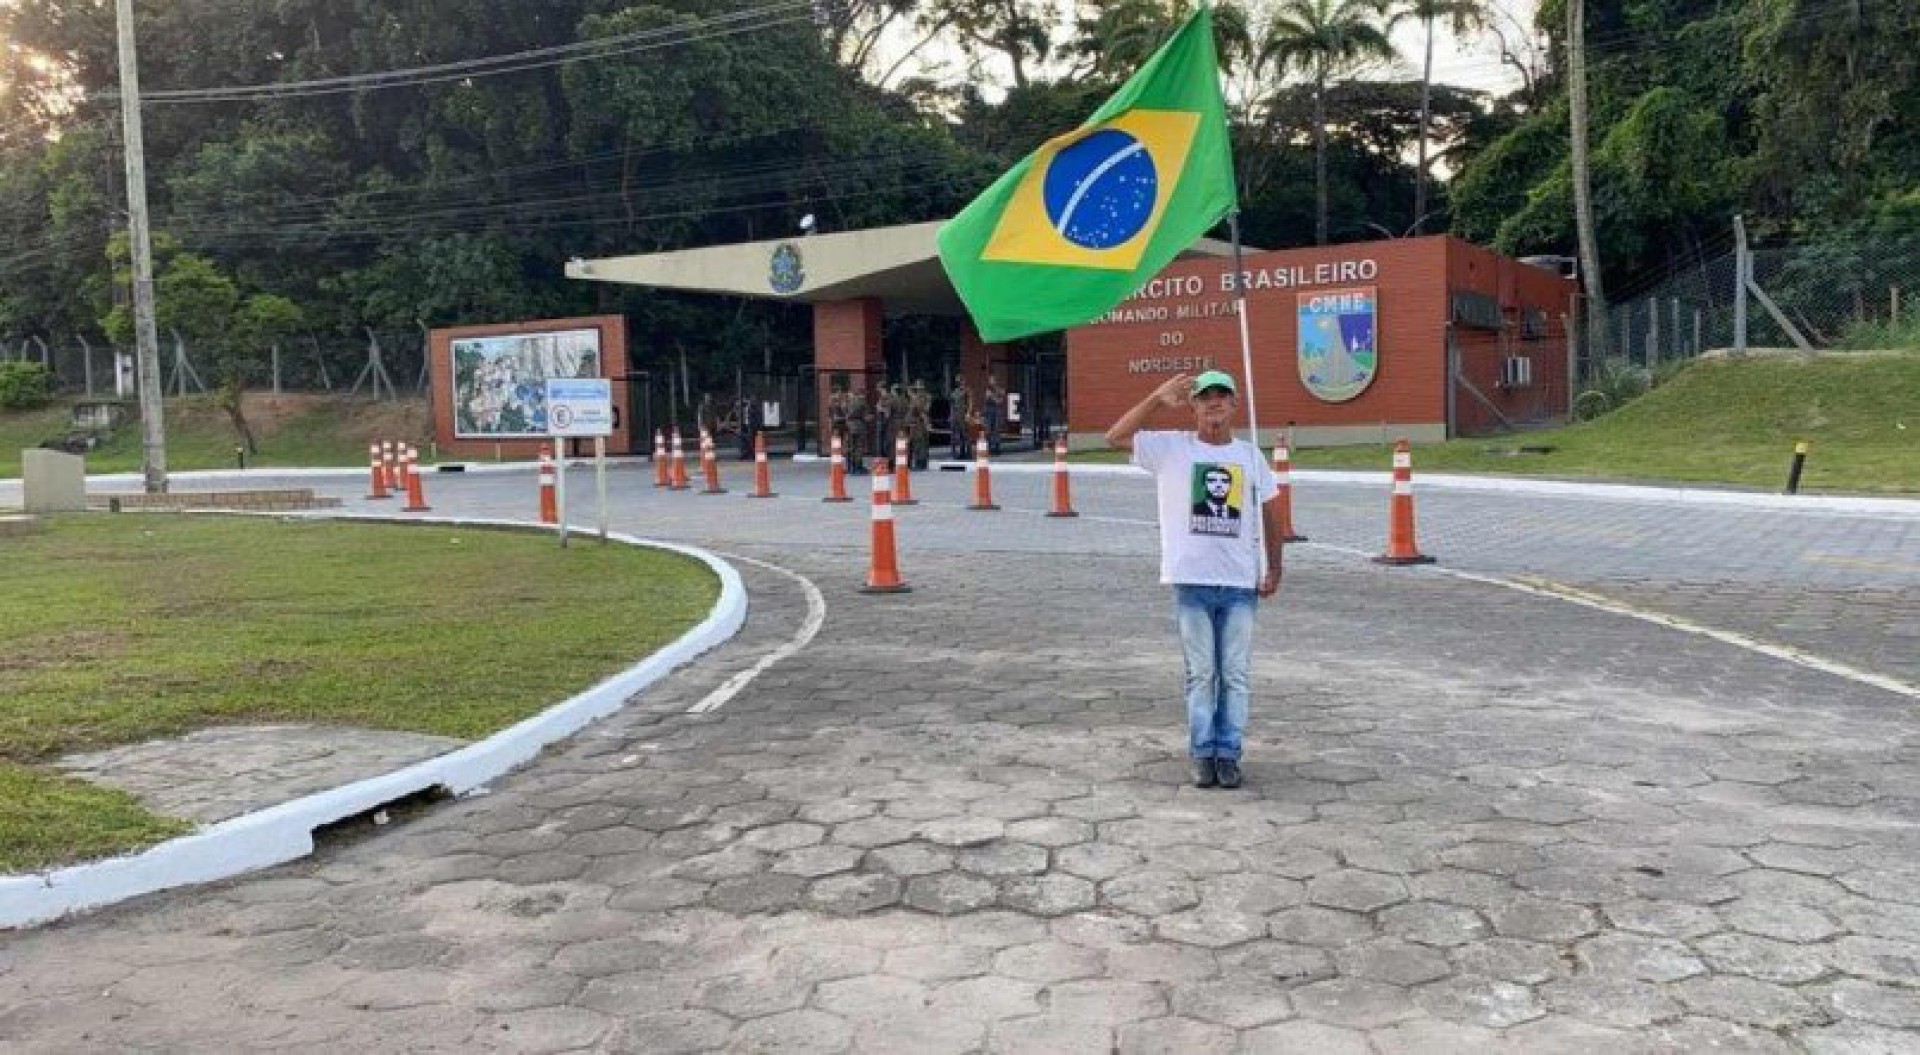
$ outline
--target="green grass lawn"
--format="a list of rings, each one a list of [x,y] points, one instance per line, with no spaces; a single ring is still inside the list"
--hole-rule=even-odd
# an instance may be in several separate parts
[[[123,797],[60,777],[40,766],[66,752],[170,736],[208,725],[284,721],[350,725],[476,738],[536,712],[647,656],[705,617],[719,591],[716,578],[696,560],[657,551],[583,543],[563,552],[551,537],[464,529],[229,518],[94,515],[55,518],[44,534],[0,541],[6,584],[0,591],[0,871],[31,869],[139,847],[180,830],[176,822],[144,812]]]
[[[1920,353],[1818,358],[1698,362],[1656,390],[1592,422],[1514,436],[1463,439],[1416,447],[1415,471],[1532,475],[1600,480],[1703,483],[1769,489],[1783,488],[1795,441],[1806,440],[1812,444],[1801,490],[1876,493],[1920,493]],[[1386,471],[1390,466],[1389,447],[1357,446],[1296,451],[1295,467]],[[1087,461],[1125,461],[1122,452],[1096,451],[1076,456]],[[1500,453],[1523,445],[1553,447],[1552,453],[1519,455]]]
[[[427,410],[423,400],[391,402],[297,395],[277,398],[251,393],[247,401],[260,450],[249,457],[248,465],[266,467],[366,465],[369,439],[407,440],[427,452]],[[211,396],[188,396],[165,400],[166,456],[169,471],[235,468],[238,435],[230,419]],[[0,412],[0,478],[20,476],[20,451],[65,434],[71,411],[67,400],[31,411]],[[114,433],[109,443],[86,455],[89,473],[135,472],[143,468],[142,433],[138,420],[130,420]]]

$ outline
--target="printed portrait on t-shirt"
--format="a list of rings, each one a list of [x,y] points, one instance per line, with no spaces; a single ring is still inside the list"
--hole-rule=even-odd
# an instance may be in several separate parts
[[[1240,533],[1245,490],[1244,468],[1237,463],[1197,462],[1192,466],[1190,534],[1211,536],[1238,537]]]

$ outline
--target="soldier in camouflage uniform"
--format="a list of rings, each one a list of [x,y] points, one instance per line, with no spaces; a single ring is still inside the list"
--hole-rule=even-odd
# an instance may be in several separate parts
[[[887,434],[879,454],[891,460],[896,449],[896,440],[904,436],[910,438],[911,423],[910,419],[911,405],[904,386],[897,382],[886,387],[882,396]]]
[[[843,446],[843,455],[849,442],[847,422],[847,393],[839,387],[834,387],[831,391],[826,404],[827,421],[829,426],[827,448],[830,452],[832,438],[836,436],[841,439]]]
[[[963,380],[956,379],[950,394],[949,422],[950,434],[950,457],[955,460],[963,460],[968,457],[971,434],[972,398]]]
[[[871,425],[871,411],[864,395],[857,386],[850,392],[846,403],[847,425],[847,455],[849,472],[866,472],[868,468],[866,463]]]
[[[989,376],[982,399],[981,416],[989,447],[989,453],[997,458],[1001,451],[1001,427],[1006,405],[1005,391],[999,387],[997,380]]]
[[[872,456],[891,461],[892,444],[897,422],[893,415],[893,403],[890,386],[883,383],[876,386],[872,403],[874,430]]]
[[[929,451],[931,424],[931,396],[920,380],[914,380],[911,384],[907,395],[908,405],[907,419],[910,431],[910,463],[916,471],[924,471],[929,466]]]

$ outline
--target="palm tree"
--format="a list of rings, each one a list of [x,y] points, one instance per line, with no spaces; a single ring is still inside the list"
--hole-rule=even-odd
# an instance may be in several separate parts
[[[1316,158],[1316,245],[1328,243],[1328,195],[1326,135],[1326,90],[1329,77],[1366,59],[1392,59],[1394,52],[1380,21],[1385,16],[1379,0],[1283,0],[1275,9],[1259,57],[1282,74],[1294,69],[1307,75],[1313,84],[1313,134]]]
[[[1410,19],[1420,22],[1425,31],[1418,160],[1412,232],[1417,235],[1428,214],[1427,203],[1433,53],[1435,23],[1444,20],[1456,35],[1462,35],[1486,25],[1487,13],[1480,0],[1401,0],[1399,9],[1388,22],[1388,30],[1402,20]]]
[[[1196,7],[1196,0],[1107,0],[1091,4],[1091,16],[1082,18],[1078,26],[1081,39],[1073,49],[1091,61],[1091,73],[1099,79],[1124,80],[1147,61],[1174,34]],[[1232,0],[1224,0],[1213,7],[1214,40],[1222,71],[1229,73],[1242,61],[1252,57],[1253,49],[1246,10]]]

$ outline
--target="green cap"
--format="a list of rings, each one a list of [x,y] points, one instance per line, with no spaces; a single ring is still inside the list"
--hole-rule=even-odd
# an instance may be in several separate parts
[[[1223,388],[1229,392],[1237,395],[1237,386],[1232,376],[1224,371],[1210,370],[1199,374],[1192,383],[1192,394],[1198,395],[1210,388]]]

